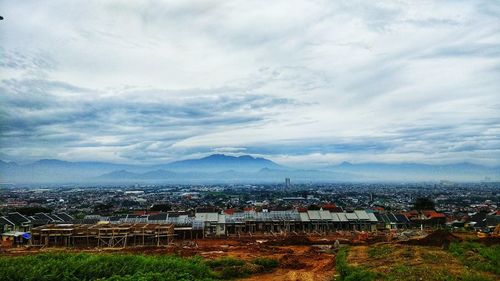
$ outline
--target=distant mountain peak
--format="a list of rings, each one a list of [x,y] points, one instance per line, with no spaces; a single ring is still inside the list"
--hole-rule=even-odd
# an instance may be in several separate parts
[[[227,156],[224,154],[213,154],[202,158],[200,159],[212,159],[225,158],[229,158],[233,156]]]
[[[256,158],[250,155],[246,155],[236,156],[221,154],[214,154],[207,156],[200,159],[198,160],[207,159],[243,159],[247,160],[264,159],[262,158]]]
[[[281,166],[268,159],[262,158],[256,158],[250,155],[233,156],[222,154],[214,154],[198,159],[191,159],[172,162],[161,167],[162,168],[178,170],[192,170],[215,171],[225,171],[229,170],[242,171],[256,171],[265,168],[279,168]]]
[[[243,159],[258,159],[260,158],[256,158],[252,156],[248,155],[240,155],[242,156],[238,156],[238,158]],[[262,159],[261,157],[260,159]]]
[[[106,173],[98,177],[99,178],[104,179],[108,178],[115,179],[115,178],[122,179],[126,179],[133,178],[137,177],[137,174],[135,173],[130,172],[126,170],[116,170],[118,171],[114,171],[107,173]]]

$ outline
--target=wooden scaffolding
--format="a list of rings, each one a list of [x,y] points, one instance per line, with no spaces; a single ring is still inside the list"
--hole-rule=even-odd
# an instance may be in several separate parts
[[[96,224],[92,225],[78,224],[52,224],[36,227],[32,229],[31,246],[54,247],[102,247],[121,248],[131,246],[167,246],[173,241],[174,233],[174,226],[171,224],[152,224],[144,223],[122,224]]]

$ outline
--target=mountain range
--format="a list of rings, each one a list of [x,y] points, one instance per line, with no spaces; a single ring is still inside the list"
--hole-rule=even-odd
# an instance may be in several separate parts
[[[249,155],[237,156],[231,156],[220,154],[215,154],[203,158],[178,161],[159,165],[138,165],[118,164],[102,162],[71,162],[53,159],[45,159],[23,165],[12,162],[0,161],[0,183],[77,183],[100,184],[149,182],[162,183],[270,183],[282,182],[286,176],[297,182],[386,181],[437,181],[441,180],[464,181],[480,181],[486,178],[493,180],[500,180],[500,167],[488,167],[467,163],[440,165],[416,164],[395,164],[373,163],[352,164],[347,162],[332,166],[309,170],[292,168],[281,165],[265,158],[253,157]]]

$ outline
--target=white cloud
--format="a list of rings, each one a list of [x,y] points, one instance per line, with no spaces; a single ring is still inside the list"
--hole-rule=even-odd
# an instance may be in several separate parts
[[[53,1],[43,4],[36,1],[4,2],[0,5],[5,20],[0,23],[0,71],[3,77],[0,83],[1,155],[12,160],[43,157],[73,160],[87,159],[92,155],[101,160],[129,162],[160,162],[215,152],[250,153],[300,165],[323,161],[454,162],[468,161],[489,164],[499,164],[500,96],[500,18],[494,11],[500,11],[500,4],[490,1],[159,1],[140,2],[120,1]],[[347,151],[336,149],[347,144],[356,144]]]

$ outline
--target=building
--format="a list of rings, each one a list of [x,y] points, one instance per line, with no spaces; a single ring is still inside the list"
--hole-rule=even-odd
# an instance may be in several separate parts
[[[411,221],[403,214],[397,214],[385,212],[375,212],[374,214],[378,221],[378,223],[377,227],[379,230],[388,229],[406,229],[411,227]]]
[[[1,217],[0,218],[0,229],[2,230],[1,237],[1,245],[4,246],[10,247],[24,244],[28,242],[30,238],[30,232],[32,225],[32,221],[27,217],[17,212],[13,212]]]
[[[125,224],[99,223],[97,224],[50,224],[33,228],[30,241],[30,246],[40,246],[49,247],[53,246],[74,247],[113,247],[142,246],[166,246],[173,241],[174,233],[174,226],[171,224],[161,224],[141,223]]]

